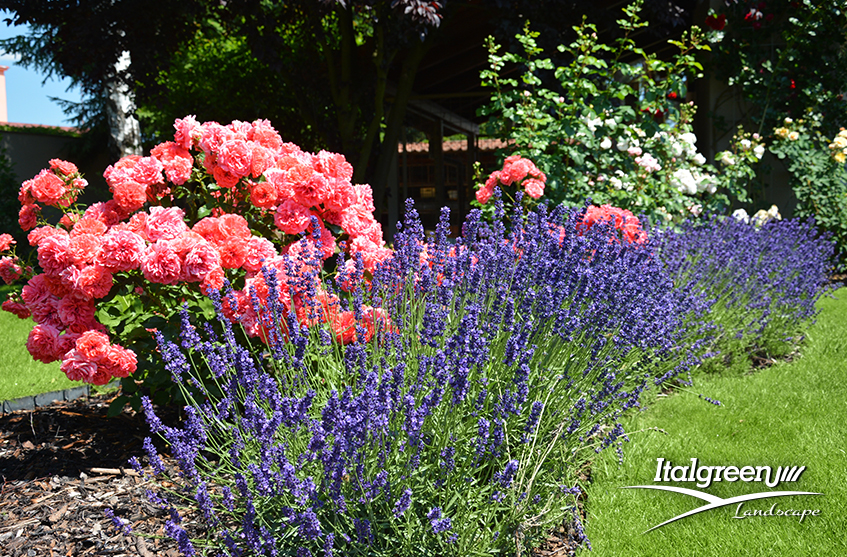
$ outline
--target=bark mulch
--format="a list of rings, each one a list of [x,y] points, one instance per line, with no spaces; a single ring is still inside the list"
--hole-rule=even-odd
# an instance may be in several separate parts
[[[6,414],[0,418],[0,557],[108,556],[175,557],[179,555],[173,540],[155,538],[162,535],[164,511],[146,501],[150,481],[139,477],[126,463],[133,455],[142,460],[142,441],[150,433],[141,414],[127,411],[114,418],[105,417],[111,398],[107,395],[99,395]],[[126,536],[118,532],[104,512],[109,507],[117,516],[130,520],[134,535]]]
[[[112,397],[108,395],[98,395],[7,414],[0,418],[0,557],[58,557],[107,556],[176,557],[180,555],[173,540],[164,537],[163,528],[166,512],[147,500],[146,491],[152,487],[150,480],[138,476],[126,462],[134,455],[144,462],[142,444],[149,431],[142,414],[127,410],[113,419],[105,417]],[[532,552],[533,557],[557,557],[575,554],[574,526],[566,524],[552,531],[543,545]],[[127,536],[117,530],[104,512],[107,508],[131,523],[132,534]],[[171,477],[175,477],[174,465],[165,448],[157,443],[159,451]],[[179,418],[175,412],[162,412],[158,414],[165,423],[175,424]],[[182,524],[189,532],[200,527],[189,512]]]

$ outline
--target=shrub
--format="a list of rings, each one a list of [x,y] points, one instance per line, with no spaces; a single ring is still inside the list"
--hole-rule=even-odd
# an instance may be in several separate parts
[[[654,382],[672,378],[689,364],[672,284],[647,241],[630,243],[614,229],[615,222],[598,217],[587,225],[583,211],[558,208],[550,214],[544,204],[529,214],[512,214],[513,230],[505,230],[501,208],[490,226],[474,211],[455,244],[448,243],[449,215],[445,209],[434,242],[428,243],[413,209],[396,237],[395,253],[377,269],[371,282],[362,279],[361,258],[334,282],[325,280],[319,288],[292,288],[291,280],[265,268],[268,291],[261,304],[254,292],[252,308],[269,330],[267,349],[238,344],[226,311],[238,302],[231,292],[216,300],[217,325],[199,327],[184,316],[181,348],[161,337],[160,352],[189,403],[183,428],[162,426],[146,398],[144,403],[152,429],[168,441],[182,471],[170,496],[153,496],[172,513],[165,532],[179,540],[186,555],[202,545],[232,554],[506,555],[539,542],[552,526],[575,517],[576,472],[593,453],[618,442],[624,433],[616,419]],[[187,504],[199,510],[207,529],[204,535],[190,542],[175,507]],[[288,289],[300,292],[310,313],[336,316],[304,323],[284,301]],[[211,370],[217,391],[197,382],[193,365]],[[341,284],[351,291],[333,308],[322,301]],[[333,318],[346,322],[347,345],[334,342]],[[306,265],[312,277],[319,271],[315,263],[283,255],[289,265]],[[163,472],[153,449],[147,454],[155,471]]]
[[[700,348],[705,370],[723,369],[728,365],[743,370],[748,369],[750,353],[779,356],[794,348],[802,332],[802,325],[816,315],[816,303],[828,282],[834,247],[828,236],[817,231],[814,220],[777,220],[765,214],[751,219],[742,218],[739,211],[739,218],[713,217],[703,221],[688,221],[677,229],[669,228],[653,231],[656,253],[669,271],[679,296],[687,301],[679,303],[690,308],[687,327],[691,344]]]
[[[251,123],[236,121],[226,126],[213,122],[200,123],[190,116],[176,121],[174,140],[157,145],[148,157],[126,156],[104,172],[114,199],[85,208],[75,204],[79,192],[88,185],[74,164],[54,158],[49,167],[21,186],[19,223],[37,251],[39,272],[25,266],[13,254],[3,265],[18,267],[13,274],[28,280],[22,291],[3,304],[3,309],[37,321],[26,345],[35,359],[47,362],[62,360],[62,370],[72,379],[101,385],[116,377],[122,378],[123,395],[115,401],[113,412],[130,400],[137,408],[140,387],[163,403],[174,395],[174,386],[153,355],[155,344],[148,332],[156,328],[169,337],[176,337],[179,308],[186,303],[193,315],[213,316],[213,308],[203,292],[229,281],[245,300],[251,287],[264,291],[260,269],[264,263],[285,273],[280,255],[292,251],[315,252],[324,261],[340,250],[361,255],[367,275],[390,253],[384,244],[381,226],[374,220],[371,187],[351,184],[352,168],[343,156],[323,151],[312,155],[283,140],[266,119]],[[263,332],[247,304],[242,304],[246,335],[257,336]],[[58,224],[47,223],[40,214],[43,207],[58,208],[63,214]],[[305,235],[306,242],[294,242]]]
[[[689,80],[703,70],[695,58],[698,51],[709,49],[696,26],[673,44],[680,50],[666,62],[636,46],[633,34],[648,23],[639,19],[640,1],[625,8],[618,40],[612,46],[599,41],[596,27],[584,21],[576,27],[577,39],[572,44],[558,47],[571,61],[557,69],[536,44],[537,32],[530,31],[529,24],[518,38],[524,52],[499,54],[499,45],[488,39],[490,69],[481,72],[483,84],[493,88],[490,105],[483,109],[490,132],[511,141],[511,154],[531,158],[548,177],[546,199],[580,207],[589,196],[595,203],[610,204],[649,216],[653,221],[682,220],[691,214],[728,209],[733,202],[747,200],[746,185],[752,173],[743,171],[762,156],[757,136],[737,150],[736,164],[731,171],[718,172],[698,151],[691,125],[696,108],[685,101]],[[501,77],[509,63],[524,70],[519,79]]]

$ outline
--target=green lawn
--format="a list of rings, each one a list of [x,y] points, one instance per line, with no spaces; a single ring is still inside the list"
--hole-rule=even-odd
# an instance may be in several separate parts
[[[847,288],[820,301],[821,315],[809,331],[800,357],[747,375],[712,375],[698,378],[695,390],[723,402],[719,408],[686,393],[652,399],[646,410],[630,417],[625,426],[631,431],[661,427],[667,434],[651,431],[631,434],[622,467],[613,451],[604,452],[593,464],[588,493],[586,532],[594,548],[590,556],[719,555],[847,555],[847,442]],[[686,495],[646,489],[621,489],[625,486],[654,485],[658,457],[684,466],[697,457],[702,465],[725,466],[807,466],[797,483],[781,483],[772,490],[817,492],[823,495],[786,496],[745,503],[740,511],[759,509],[768,511],[775,502],[777,509],[820,509],[820,514],[801,521],[797,517],[762,516],[736,519],[737,505],[726,506],[683,518],[650,532],[643,532],[677,515],[707,503]],[[694,483],[666,483],[701,491],[724,498],[770,490],[763,483],[719,482],[701,489]]]
[[[0,342],[0,401],[11,400],[20,397],[61,390],[72,387],[81,386],[82,382],[72,382],[60,371],[58,362],[46,364],[33,360],[25,345],[28,335],[35,323],[30,319],[22,320],[8,312],[0,311],[0,330],[3,338]],[[6,296],[5,289],[0,289],[0,299],[5,300]]]

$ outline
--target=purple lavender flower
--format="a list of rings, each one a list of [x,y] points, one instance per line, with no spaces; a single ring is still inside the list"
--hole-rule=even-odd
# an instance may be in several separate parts
[[[449,530],[452,528],[452,522],[450,518],[442,517],[442,511],[440,507],[433,507],[427,514],[427,519],[429,519],[433,534],[439,534]]]
[[[119,517],[114,514],[114,512],[109,508],[104,509],[104,513],[110,520],[118,532],[122,533],[123,535],[128,536],[132,533],[132,528],[130,522],[127,520]]]
[[[411,502],[412,491],[410,488],[406,488],[400,498],[398,498],[394,506],[394,510],[393,512],[394,516],[399,518],[401,516],[410,508]]]

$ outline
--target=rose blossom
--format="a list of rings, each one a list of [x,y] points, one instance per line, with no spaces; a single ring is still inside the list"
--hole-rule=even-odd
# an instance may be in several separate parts
[[[252,174],[253,154],[251,147],[246,140],[234,139],[223,142],[217,152],[217,162],[220,167],[231,174],[240,178]]]
[[[11,257],[2,257],[0,260],[0,277],[8,286],[18,280],[23,273],[23,269],[16,262],[16,260]]]
[[[85,331],[76,341],[75,347],[76,351],[89,360],[96,361],[106,356],[111,348],[109,338],[106,334],[96,331]]]
[[[40,213],[40,206],[33,204],[29,204],[21,207],[19,214],[19,224],[24,231],[30,230],[36,226],[38,217]]]
[[[522,184],[527,194],[534,199],[539,199],[544,193],[545,186],[544,182],[534,178],[529,178],[531,179],[525,180]]]
[[[68,252],[69,244],[69,236],[56,234],[45,238],[39,244],[37,249],[38,255],[38,262],[45,273],[56,276],[70,264],[70,256]]]
[[[108,374],[113,377],[124,378],[135,372],[137,368],[137,358],[134,352],[117,345],[113,345],[108,352],[98,363],[99,366],[103,367]]]
[[[17,243],[12,236],[7,233],[3,233],[5,234],[0,234],[0,252],[3,252],[9,250],[13,244]]]
[[[197,243],[185,256],[183,270],[184,276],[184,280],[192,282],[199,282],[205,279],[209,273],[216,269],[221,267],[221,258],[218,251],[209,243],[205,240]]]
[[[157,283],[166,284],[174,284],[178,281],[181,274],[182,264],[178,254],[171,248],[167,241],[160,240],[147,248],[142,256],[141,265],[142,272],[146,280]]]
[[[64,181],[53,173],[45,169],[40,172],[32,181],[30,184],[29,190],[36,200],[47,205],[58,205],[61,199],[67,192]]]
[[[277,255],[277,251],[273,243],[265,238],[254,236],[250,238],[247,247],[247,253],[243,267],[246,271],[254,273],[259,272],[263,264],[263,260],[269,260]]]
[[[195,115],[189,115],[184,118],[175,120],[174,125],[175,131],[175,142],[184,149],[191,149],[200,139],[202,135],[202,129],[200,125],[196,120]]]
[[[260,208],[269,209],[273,207],[277,200],[277,189],[271,182],[258,182],[260,183],[251,182],[249,188],[250,196],[250,200],[253,205]]]
[[[17,316],[18,318],[23,319],[30,317],[31,313],[25,304],[24,304],[10,300],[7,300],[2,303],[2,310],[13,314]]]
[[[151,207],[146,222],[146,230],[147,236],[150,242],[155,242],[160,239],[167,240],[171,240],[179,236],[189,228],[184,221],[185,214],[183,210],[177,207],[166,208],[162,207]]]
[[[90,265],[80,270],[79,275],[76,280],[76,289],[84,293],[86,296],[97,299],[105,297],[109,292],[113,284],[112,273],[100,265]]]
[[[235,236],[230,236],[227,240],[216,247],[220,255],[221,267],[229,269],[238,269],[243,265],[246,259],[248,251],[248,241],[241,237]]]
[[[151,149],[151,156],[159,160],[169,181],[176,185],[182,185],[190,178],[193,167],[194,160],[189,151],[185,148],[174,142],[164,142]]]
[[[57,170],[61,173],[68,177],[74,174],[78,174],[78,168],[74,163],[55,158],[50,160],[49,159],[50,169],[56,171]]]
[[[45,324],[37,324],[30,332],[26,344],[27,349],[35,360],[45,363],[50,363],[58,359],[57,350],[57,340],[60,332],[56,327]]]
[[[137,234],[129,230],[116,230],[112,229],[105,237],[96,261],[104,267],[114,272],[134,270],[139,267],[142,255],[146,245],[145,241]]]
[[[60,367],[61,371],[65,373],[68,378],[73,381],[82,381],[88,383],[92,383],[97,375],[98,367],[96,363],[86,358],[76,350],[70,350],[64,357],[63,361]]]
[[[288,200],[278,207],[274,217],[274,222],[278,228],[287,234],[298,234],[304,231],[309,226],[310,222],[311,213],[308,208],[292,200]]]
[[[94,300],[79,293],[74,293],[61,298],[58,302],[56,310],[60,320],[65,327],[70,327],[77,323],[89,324],[95,321],[95,304]]]
[[[484,205],[489,201],[494,192],[493,187],[490,187],[486,184],[476,191],[475,197],[478,202]]]

